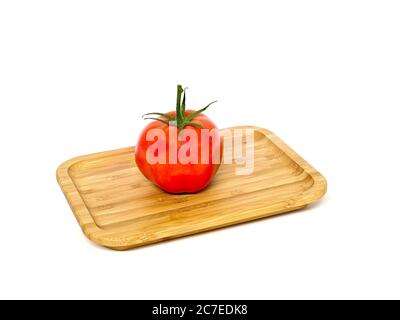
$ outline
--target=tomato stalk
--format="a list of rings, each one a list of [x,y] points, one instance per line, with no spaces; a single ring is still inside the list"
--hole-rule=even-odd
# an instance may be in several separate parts
[[[177,126],[180,131],[187,126],[192,126],[202,128],[201,124],[191,121],[197,116],[206,110],[206,109],[217,101],[214,101],[210,103],[205,107],[198,110],[186,116],[185,112],[186,110],[186,89],[188,88],[184,88],[178,84],[177,87],[176,112],[176,115],[174,116],[165,113],[155,112],[147,113],[143,115],[143,120],[154,120],[159,121],[167,125],[171,124]],[[158,115],[158,118],[154,117],[147,117],[151,115]]]

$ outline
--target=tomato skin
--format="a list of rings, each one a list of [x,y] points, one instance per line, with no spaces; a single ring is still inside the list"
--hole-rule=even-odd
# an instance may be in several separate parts
[[[174,194],[187,193],[196,193],[207,187],[216,173],[220,164],[212,164],[212,151],[220,153],[220,161],[222,158],[222,139],[217,131],[214,145],[210,137],[208,141],[209,149],[209,164],[201,164],[201,158],[202,151],[201,144],[201,129],[193,126],[186,126],[185,129],[190,129],[195,131],[197,136],[198,156],[199,154],[198,163],[193,163],[181,164],[178,158],[177,163],[169,163],[169,148],[170,144],[176,144],[178,152],[184,144],[192,144],[192,142],[178,141],[173,137],[169,137],[169,126],[159,121],[153,121],[146,126],[142,131],[139,137],[135,150],[135,158],[137,166],[145,177],[166,192]],[[151,164],[146,160],[147,149],[155,142],[146,140],[147,133],[152,129],[161,129],[165,135],[165,146],[166,144],[165,155],[166,163],[162,164],[161,163]],[[201,113],[195,117],[192,121],[201,125],[203,129],[217,129],[216,125],[206,116]],[[193,110],[187,110],[184,115],[187,116],[194,112]],[[169,112],[168,115],[176,116],[176,112]]]

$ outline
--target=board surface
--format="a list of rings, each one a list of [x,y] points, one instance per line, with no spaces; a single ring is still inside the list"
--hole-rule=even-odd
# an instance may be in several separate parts
[[[112,249],[123,250],[232,225],[299,209],[319,199],[325,194],[327,186],[324,177],[299,156],[270,131],[256,127],[244,126],[224,129],[228,130],[239,129],[244,130],[250,128],[254,129],[255,149],[254,172],[250,175],[236,175],[237,165],[222,164],[212,183],[202,192],[195,194],[172,195],[165,193],[144,178],[136,167],[133,147],[78,157],[65,162],[57,169],[57,179],[85,235],[94,242]]]

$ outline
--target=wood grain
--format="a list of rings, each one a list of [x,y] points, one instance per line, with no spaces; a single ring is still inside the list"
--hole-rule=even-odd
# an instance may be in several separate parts
[[[225,130],[255,128],[255,165],[254,174],[247,176],[239,176],[235,174],[235,165],[223,164],[209,187],[197,194],[172,195],[163,192],[143,177],[135,165],[134,147],[127,148],[78,157],[65,162],[57,169],[57,179],[85,235],[94,242],[112,249],[123,250],[232,225],[299,209],[319,199],[325,194],[327,186],[325,178],[270,131],[262,128],[245,126],[225,129]]]

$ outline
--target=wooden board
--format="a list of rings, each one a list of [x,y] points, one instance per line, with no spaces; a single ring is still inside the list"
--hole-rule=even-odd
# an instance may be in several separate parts
[[[302,208],[322,197],[326,191],[326,179],[272,133],[265,129],[253,127],[235,127],[240,129],[255,128],[255,167],[253,175],[239,176],[235,174],[236,165],[223,164],[209,187],[197,194],[172,195],[163,192],[143,177],[135,165],[134,147],[127,148],[74,158],[62,164],[57,171],[57,179],[85,235],[94,242],[113,249],[122,250],[150,244],[166,240],[224,227]]]

